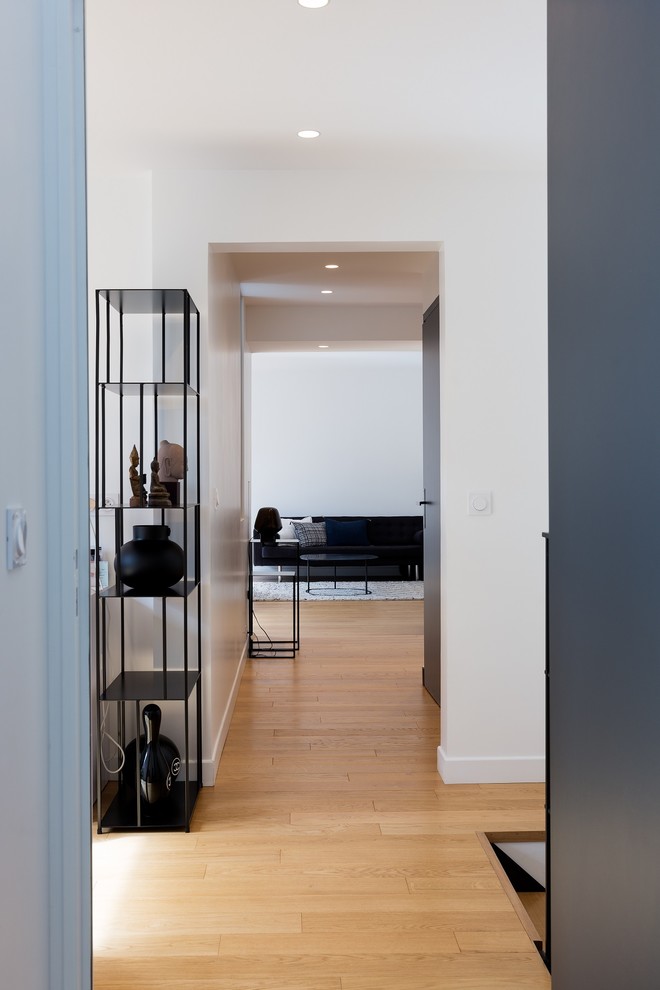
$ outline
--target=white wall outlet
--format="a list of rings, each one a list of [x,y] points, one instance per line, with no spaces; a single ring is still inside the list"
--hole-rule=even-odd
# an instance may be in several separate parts
[[[492,491],[472,491],[468,493],[468,515],[477,516],[483,516],[492,514]]]
[[[27,525],[26,510],[19,506],[14,506],[6,508],[6,537],[7,559],[7,569],[12,570],[27,563]]]
[[[106,493],[105,499],[103,503],[99,505],[100,514],[106,516],[113,515],[113,509],[120,505],[119,492],[113,492],[111,493]]]

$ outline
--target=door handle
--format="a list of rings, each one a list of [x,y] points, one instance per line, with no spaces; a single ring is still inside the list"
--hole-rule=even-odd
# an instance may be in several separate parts
[[[424,505],[433,504],[432,501],[427,500],[423,500],[418,503],[420,506]]]

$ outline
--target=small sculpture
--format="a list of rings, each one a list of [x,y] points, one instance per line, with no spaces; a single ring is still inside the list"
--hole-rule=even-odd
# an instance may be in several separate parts
[[[160,482],[159,477],[159,464],[158,460],[155,456],[151,463],[151,479],[149,497],[149,507],[155,508],[162,507],[162,508],[173,506],[167,490]]]
[[[161,481],[175,481],[183,478],[187,465],[185,462],[183,447],[179,444],[164,440],[160,442],[158,453],[158,457],[160,468],[159,476]]]
[[[148,804],[152,805],[171,797],[174,782],[180,771],[181,761],[179,750],[171,739],[160,733],[161,709],[156,704],[148,704],[143,711],[143,718],[145,746],[140,752],[140,785],[142,797]]]
[[[187,466],[184,449],[180,444],[164,440],[160,442],[158,453],[158,459],[160,467],[159,474],[159,479],[168,491],[173,506],[179,505],[179,482],[184,476]]]
[[[161,805],[171,800],[178,775],[181,769],[181,759],[179,750],[173,740],[160,732],[162,713],[159,706],[151,703],[143,708],[142,718],[144,731],[139,738],[139,767],[140,791],[143,804],[143,813],[149,818],[150,805]],[[128,805],[135,807],[135,787],[136,739],[134,738],[126,745],[124,767],[120,789],[120,799]]]
[[[134,444],[129,459],[130,460],[129,479],[132,492],[133,493],[129,501],[129,506],[132,508],[146,507],[147,503],[147,493],[143,485],[145,479],[145,475],[139,475],[137,468],[140,462],[139,458],[139,454]]]

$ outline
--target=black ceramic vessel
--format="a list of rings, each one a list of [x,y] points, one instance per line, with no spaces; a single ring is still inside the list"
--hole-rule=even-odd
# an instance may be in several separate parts
[[[162,713],[160,707],[154,704],[148,704],[144,709],[142,715],[144,734],[140,736],[140,748],[139,765],[141,797],[146,804],[151,805],[162,803],[171,797],[172,789],[181,767],[180,753],[174,742],[168,737],[160,733],[160,729]],[[123,775],[124,783],[122,789],[124,798],[134,800],[135,790],[134,784],[135,774],[135,739],[126,748]]]
[[[121,546],[115,560],[115,567],[118,583],[122,583],[138,591],[158,593],[171,587],[180,580],[184,572],[184,554],[181,547],[169,539],[170,529],[167,525],[135,525],[133,529],[133,539]]]

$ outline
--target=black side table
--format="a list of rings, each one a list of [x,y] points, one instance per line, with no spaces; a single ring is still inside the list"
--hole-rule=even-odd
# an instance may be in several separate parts
[[[248,553],[249,559],[248,592],[248,657],[253,658],[294,658],[300,647],[300,625],[299,542],[295,540],[281,540],[274,545],[271,559],[273,564],[277,564],[277,548],[286,546],[289,552],[286,556],[286,562],[293,566],[292,589],[292,633],[290,639],[273,640],[266,634],[266,643],[254,636],[254,546],[260,544],[260,540],[252,538],[249,542]],[[295,559],[291,559],[291,550],[295,551]]]

